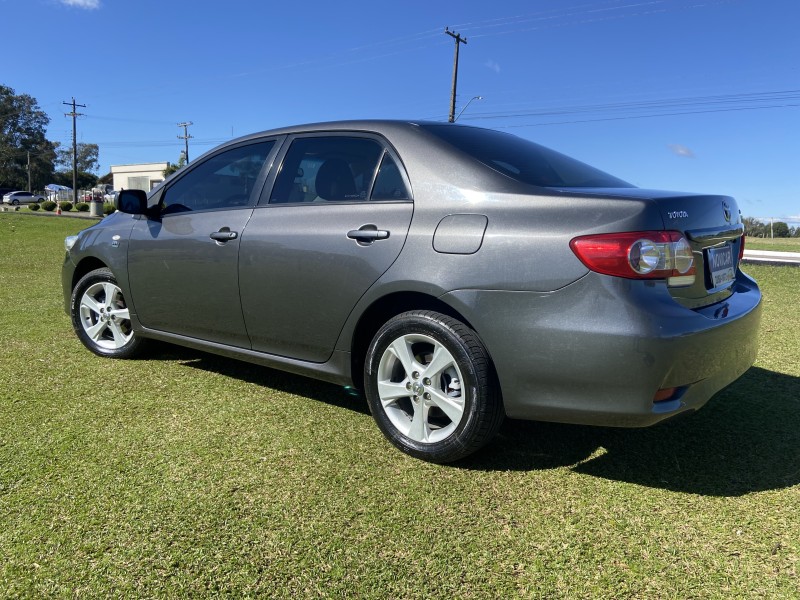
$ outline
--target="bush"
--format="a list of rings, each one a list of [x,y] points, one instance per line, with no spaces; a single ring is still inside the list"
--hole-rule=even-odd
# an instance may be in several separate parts
[[[88,203],[84,202],[80,202],[75,205],[75,207],[78,212],[87,212],[90,210],[90,206]]]
[[[50,200],[46,200],[48,201],[43,202],[41,206],[42,209],[46,211],[50,212],[54,211],[57,205],[55,201]]]
[[[33,211],[37,211],[40,209],[40,205],[36,203],[33,203],[29,205],[29,210]]]
[[[103,207],[103,211],[104,215],[109,215],[115,212],[116,210],[115,206],[111,203],[104,203]]]
[[[61,210],[64,212],[72,211],[73,205],[72,203],[67,201],[68,202],[60,202]]]

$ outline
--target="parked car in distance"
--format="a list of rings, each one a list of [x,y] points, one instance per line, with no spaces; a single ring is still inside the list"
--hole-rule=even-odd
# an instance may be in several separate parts
[[[4,204],[15,205],[35,203],[41,202],[45,200],[44,196],[26,191],[13,191],[3,195],[2,200]]]
[[[390,442],[410,455],[436,463],[467,457],[494,437],[504,417],[624,427],[646,426],[699,408],[754,364],[762,298],[757,284],[738,268],[745,243],[740,212],[733,197],[641,189],[564,155],[506,133],[451,124],[420,122],[354,121],[283,128],[242,137],[209,151],[151,192],[124,189],[117,198],[118,212],[67,240],[62,276],[65,309],[82,344],[101,357],[128,358],[143,352],[148,339],[162,340],[362,389],[377,425]]]

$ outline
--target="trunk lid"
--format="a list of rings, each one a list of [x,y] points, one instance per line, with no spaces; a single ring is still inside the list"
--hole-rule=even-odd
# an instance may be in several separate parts
[[[670,293],[679,303],[691,308],[698,308],[724,300],[731,294],[744,240],[744,229],[738,205],[734,199],[728,196],[685,193],[635,188],[625,188],[611,189],[562,188],[558,190],[573,194],[625,199],[650,200],[657,206],[665,231],[678,231],[684,235],[692,248],[696,267],[695,281],[690,285],[670,287]]]

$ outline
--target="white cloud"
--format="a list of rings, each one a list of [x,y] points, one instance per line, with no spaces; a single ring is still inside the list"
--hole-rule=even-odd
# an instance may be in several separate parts
[[[689,158],[695,158],[695,155],[693,151],[687,147],[679,144],[669,144],[668,146],[671,151],[678,156]]]
[[[494,72],[499,74],[501,69],[499,64],[496,62],[490,59],[488,59],[488,60],[484,62],[484,66],[494,71]]]
[[[89,10],[97,9],[100,8],[100,0],[59,0],[65,5],[72,6]]]

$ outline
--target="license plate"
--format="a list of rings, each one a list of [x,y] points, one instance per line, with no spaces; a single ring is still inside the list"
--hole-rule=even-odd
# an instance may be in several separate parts
[[[734,280],[735,276],[735,270],[733,250],[731,244],[726,245],[718,248],[710,248],[707,253],[709,270],[713,289]]]

